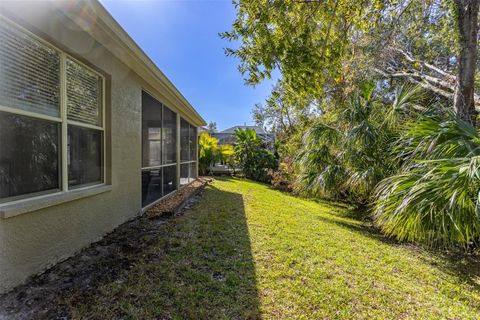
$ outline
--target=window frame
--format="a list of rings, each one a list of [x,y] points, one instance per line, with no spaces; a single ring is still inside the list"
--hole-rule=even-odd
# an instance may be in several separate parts
[[[59,160],[59,188],[13,196],[0,199],[0,206],[36,198],[41,198],[51,195],[56,195],[73,191],[93,188],[107,185],[106,151],[106,77],[101,73],[77,58],[42,38],[36,34],[10,19],[5,16],[0,14],[0,22],[4,22],[27,36],[32,38],[41,44],[57,52],[59,56],[59,117],[52,116],[16,108],[4,106],[0,100],[0,111],[5,113],[24,116],[32,118],[54,122],[59,126],[59,150],[58,154]],[[97,130],[101,132],[102,153],[101,155],[102,177],[101,181],[89,183],[84,185],[69,187],[68,174],[68,125]],[[97,126],[68,119],[67,108],[67,74],[66,67],[67,59],[69,59],[98,76],[101,82],[101,107],[99,111],[101,112],[101,126]]]

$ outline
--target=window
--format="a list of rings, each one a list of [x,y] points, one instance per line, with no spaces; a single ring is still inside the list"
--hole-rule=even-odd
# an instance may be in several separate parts
[[[0,16],[0,75],[0,99],[2,107],[9,107],[15,109],[58,118],[60,117],[60,53],[56,50],[44,44],[40,41],[19,29]]]
[[[104,182],[104,120],[103,108],[104,80],[102,76],[59,50],[0,16],[0,203],[47,192],[66,191],[72,188]]]
[[[177,125],[177,114],[148,94],[144,92],[142,94],[142,206],[144,207],[158,200],[164,196],[176,190],[177,186]]]
[[[1,148],[0,157],[0,199],[48,190],[59,190],[60,186],[59,175],[60,171],[59,154],[59,147],[60,127],[57,122],[44,120],[2,112],[0,112],[0,144]]]
[[[180,185],[185,185],[191,182],[197,178],[197,143],[198,145],[197,136],[197,128],[193,126],[183,119],[181,119],[181,127],[180,138],[181,142],[180,147],[181,158],[180,181]]]
[[[103,120],[103,78],[96,73],[68,57],[66,57],[66,100],[67,132],[68,186],[73,187],[103,182]]]
[[[68,128],[68,174],[69,186],[76,186],[101,182],[103,177],[102,158],[102,131],[70,125]]]

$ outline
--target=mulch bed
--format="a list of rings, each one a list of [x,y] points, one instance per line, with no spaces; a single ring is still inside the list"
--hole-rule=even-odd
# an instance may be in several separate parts
[[[201,177],[174,193],[170,196],[146,211],[145,216],[149,218],[153,218],[161,216],[171,216],[176,214],[182,210],[186,203],[188,199],[197,193],[202,191],[205,186],[212,181],[212,178],[206,177]]]
[[[148,247],[154,244],[159,237],[165,236],[158,227],[165,223],[174,216],[181,214],[199,201],[203,189],[212,180],[208,178],[199,178],[148,210],[145,214],[121,225],[101,240],[92,244],[67,260],[57,264],[43,273],[32,277],[23,285],[17,287],[8,293],[0,295],[0,320],[21,319],[70,319],[72,316],[67,306],[61,302],[66,295],[74,299],[86,299],[96,292],[97,288],[103,284],[121,279],[139,259],[145,259],[143,254]]]

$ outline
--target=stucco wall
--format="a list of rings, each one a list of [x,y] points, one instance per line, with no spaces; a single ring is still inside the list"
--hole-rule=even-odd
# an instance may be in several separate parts
[[[69,20],[60,14],[52,5],[19,2],[13,6],[5,3],[2,5],[15,13],[20,13],[23,20],[33,26],[53,40],[55,45],[65,48],[73,54],[81,58],[106,74],[111,83],[110,108],[106,115],[110,124],[111,140],[107,147],[111,152],[111,165],[110,169],[112,190],[104,193],[5,219],[0,219],[0,292],[5,291],[25,281],[29,276],[40,272],[59,261],[65,259],[90,243],[97,240],[123,222],[128,220],[138,214],[141,208],[141,93],[142,87],[146,86],[138,76],[113,56],[103,47],[97,43],[86,33],[80,30]]]

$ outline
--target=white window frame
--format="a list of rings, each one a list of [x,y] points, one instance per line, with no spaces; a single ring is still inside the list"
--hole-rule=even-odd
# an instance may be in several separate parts
[[[43,45],[55,51],[59,54],[60,61],[59,78],[60,97],[59,101],[60,113],[60,117],[55,117],[38,113],[15,108],[4,106],[0,103],[0,111],[7,113],[30,117],[36,119],[46,120],[59,123],[61,127],[59,140],[60,151],[59,158],[60,162],[59,185],[59,189],[48,190],[26,194],[0,199],[0,206],[4,206],[19,202],[36,198],[43,198],[48,195],[71,192],[74,190],[82,190],[106,185],[106,176],[107,172],[105,163],[106,155],[106,136],[105,129],[106,125],[105,106],[105,76],[84,63],[48,42],[25,28],[0,14],[0,19],[22,32],[38,41]],[[97,126],[67,119],[67,107],[66,64],[67,58],[87,69],[100,77],[102,90],[101,103],[102,126]],[[102,139],[102,146],[101,165],[103,169],[102,180],[97,183],[68,187],[68,126],[70,125],[97,130],[101,131]]]

